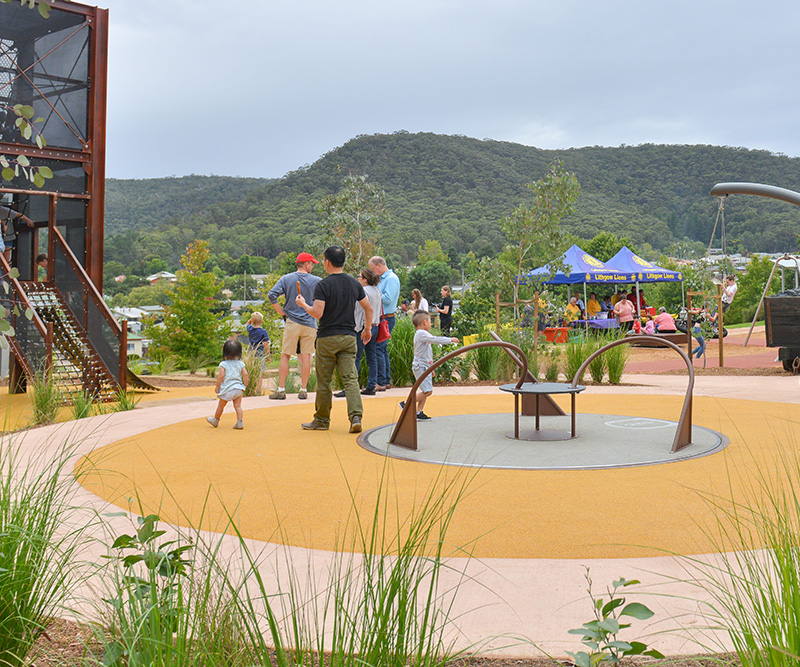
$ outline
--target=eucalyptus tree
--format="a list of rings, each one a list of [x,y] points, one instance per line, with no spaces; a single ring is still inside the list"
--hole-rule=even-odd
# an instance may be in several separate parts
[[[368,176],[349,173],[344,179],[343,187],[337,194],[327,196],[318,204],[317,209],[323,217],[322,225],[324,242],[341,246],[346,252],[345,272],[352,274],[366,266],[370,257],[376,254],[377,246],[376,233],[380,224],[389,219],[384,203],[384,191],[368,180]]]

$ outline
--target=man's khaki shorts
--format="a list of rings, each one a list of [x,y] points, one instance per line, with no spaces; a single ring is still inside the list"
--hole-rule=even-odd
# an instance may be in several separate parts
[[[300,342],[300,354],[314,354],[316,335],[317,331],[316,328],[305,326],[297,323],[287,318],[284,329],[281,354],[291,356],[297,354],[298,341]]]

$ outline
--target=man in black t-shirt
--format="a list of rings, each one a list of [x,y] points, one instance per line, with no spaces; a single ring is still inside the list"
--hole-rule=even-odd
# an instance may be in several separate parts
[[[300,425],[307,430],[329,430],[332,401],[331,382],[334,370],[338,369],[346,391],[348,415],[350,422],[350,433],[361,433],[363,412],[355,360],[357,349],[354,314],[355,302],[359,303],[365,311],[365,321],[372,322],[372,308],[361,284],[354,278],[342,272],[346,254],[340,246],[331,246],[323,253],[323,265],[328,275],[315,288],[313,306],[309,307],[301,293],[296,298],[296,303],[318,321],[315,363],[316,367],[317,385],[314,420]],[[362,333],[362,341],[367,344],[371,337],[371,327],[365,327]]]

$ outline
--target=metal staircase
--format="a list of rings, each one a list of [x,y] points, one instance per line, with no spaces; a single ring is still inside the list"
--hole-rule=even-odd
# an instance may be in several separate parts
[[[8,313],[14,334],[5,336],[13,352],[9,390],[12,394],[26,391],[26,377],[30,379],[45,374],[56,383],[64,404],[70,404],[79,393],[87,392],[96,401],[113,401],[120,390],[126,391],[131,374],[127,368],[127,326],[115,320],[99,292],[57,228],[51,224],[49,231],[48,281],[20,280],[4,258],[0,254],[0,280],[6,284],[0,292],[0,303]],[[142,381],[134,376],[132,385],[138,387]]]
[[[110,373],[90,342],[86,333],[70,311],[58,289],[43,283],[26,281],[21,283],[30,304],[44,324],[52,323],[52,359],[50,367],[50,373],[66,403],[71,403],[73,395],[83,392],[90,394],[97,401],[108,401],[114,399],[120,386]]]

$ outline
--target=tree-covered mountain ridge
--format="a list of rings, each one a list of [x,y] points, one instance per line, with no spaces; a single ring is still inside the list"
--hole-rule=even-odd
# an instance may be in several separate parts
[[[709,243],[719,204],[708,194],[714,183],[732,181],[758,182],[800,191],[800,160],[762,150],[701,145],[645,145],[546,150],[513,143],[425,133],[401,133],[358,136],[306,166],[275,180],[198,176],[140,181],[109,180],[107,202],[107,254],[126,263],[132,251],[175,259],[195,237],[210,239],[213,252],[274,257],[283,251],[294,252],[313,246],[319,235],[317,205],[323,197],[338,191],[347,172],[365,174],[385,191],[385,202],[390,218],[377,232],[384,252],[411,262],[424,241],[435,238],[447,252],[499,250],[505,240],[498,221],[531,196],[525,185],[544,176],[552,162],[558,160],[579,179],[581,190],[576,212],[564,221],[565,230],[586,239],[606,230],[662,251],[683,238]],[[729,196],[725,208],[729,250],[772,252],[794,250],[800,227],[800,211],[791,205],[759,197]]]

